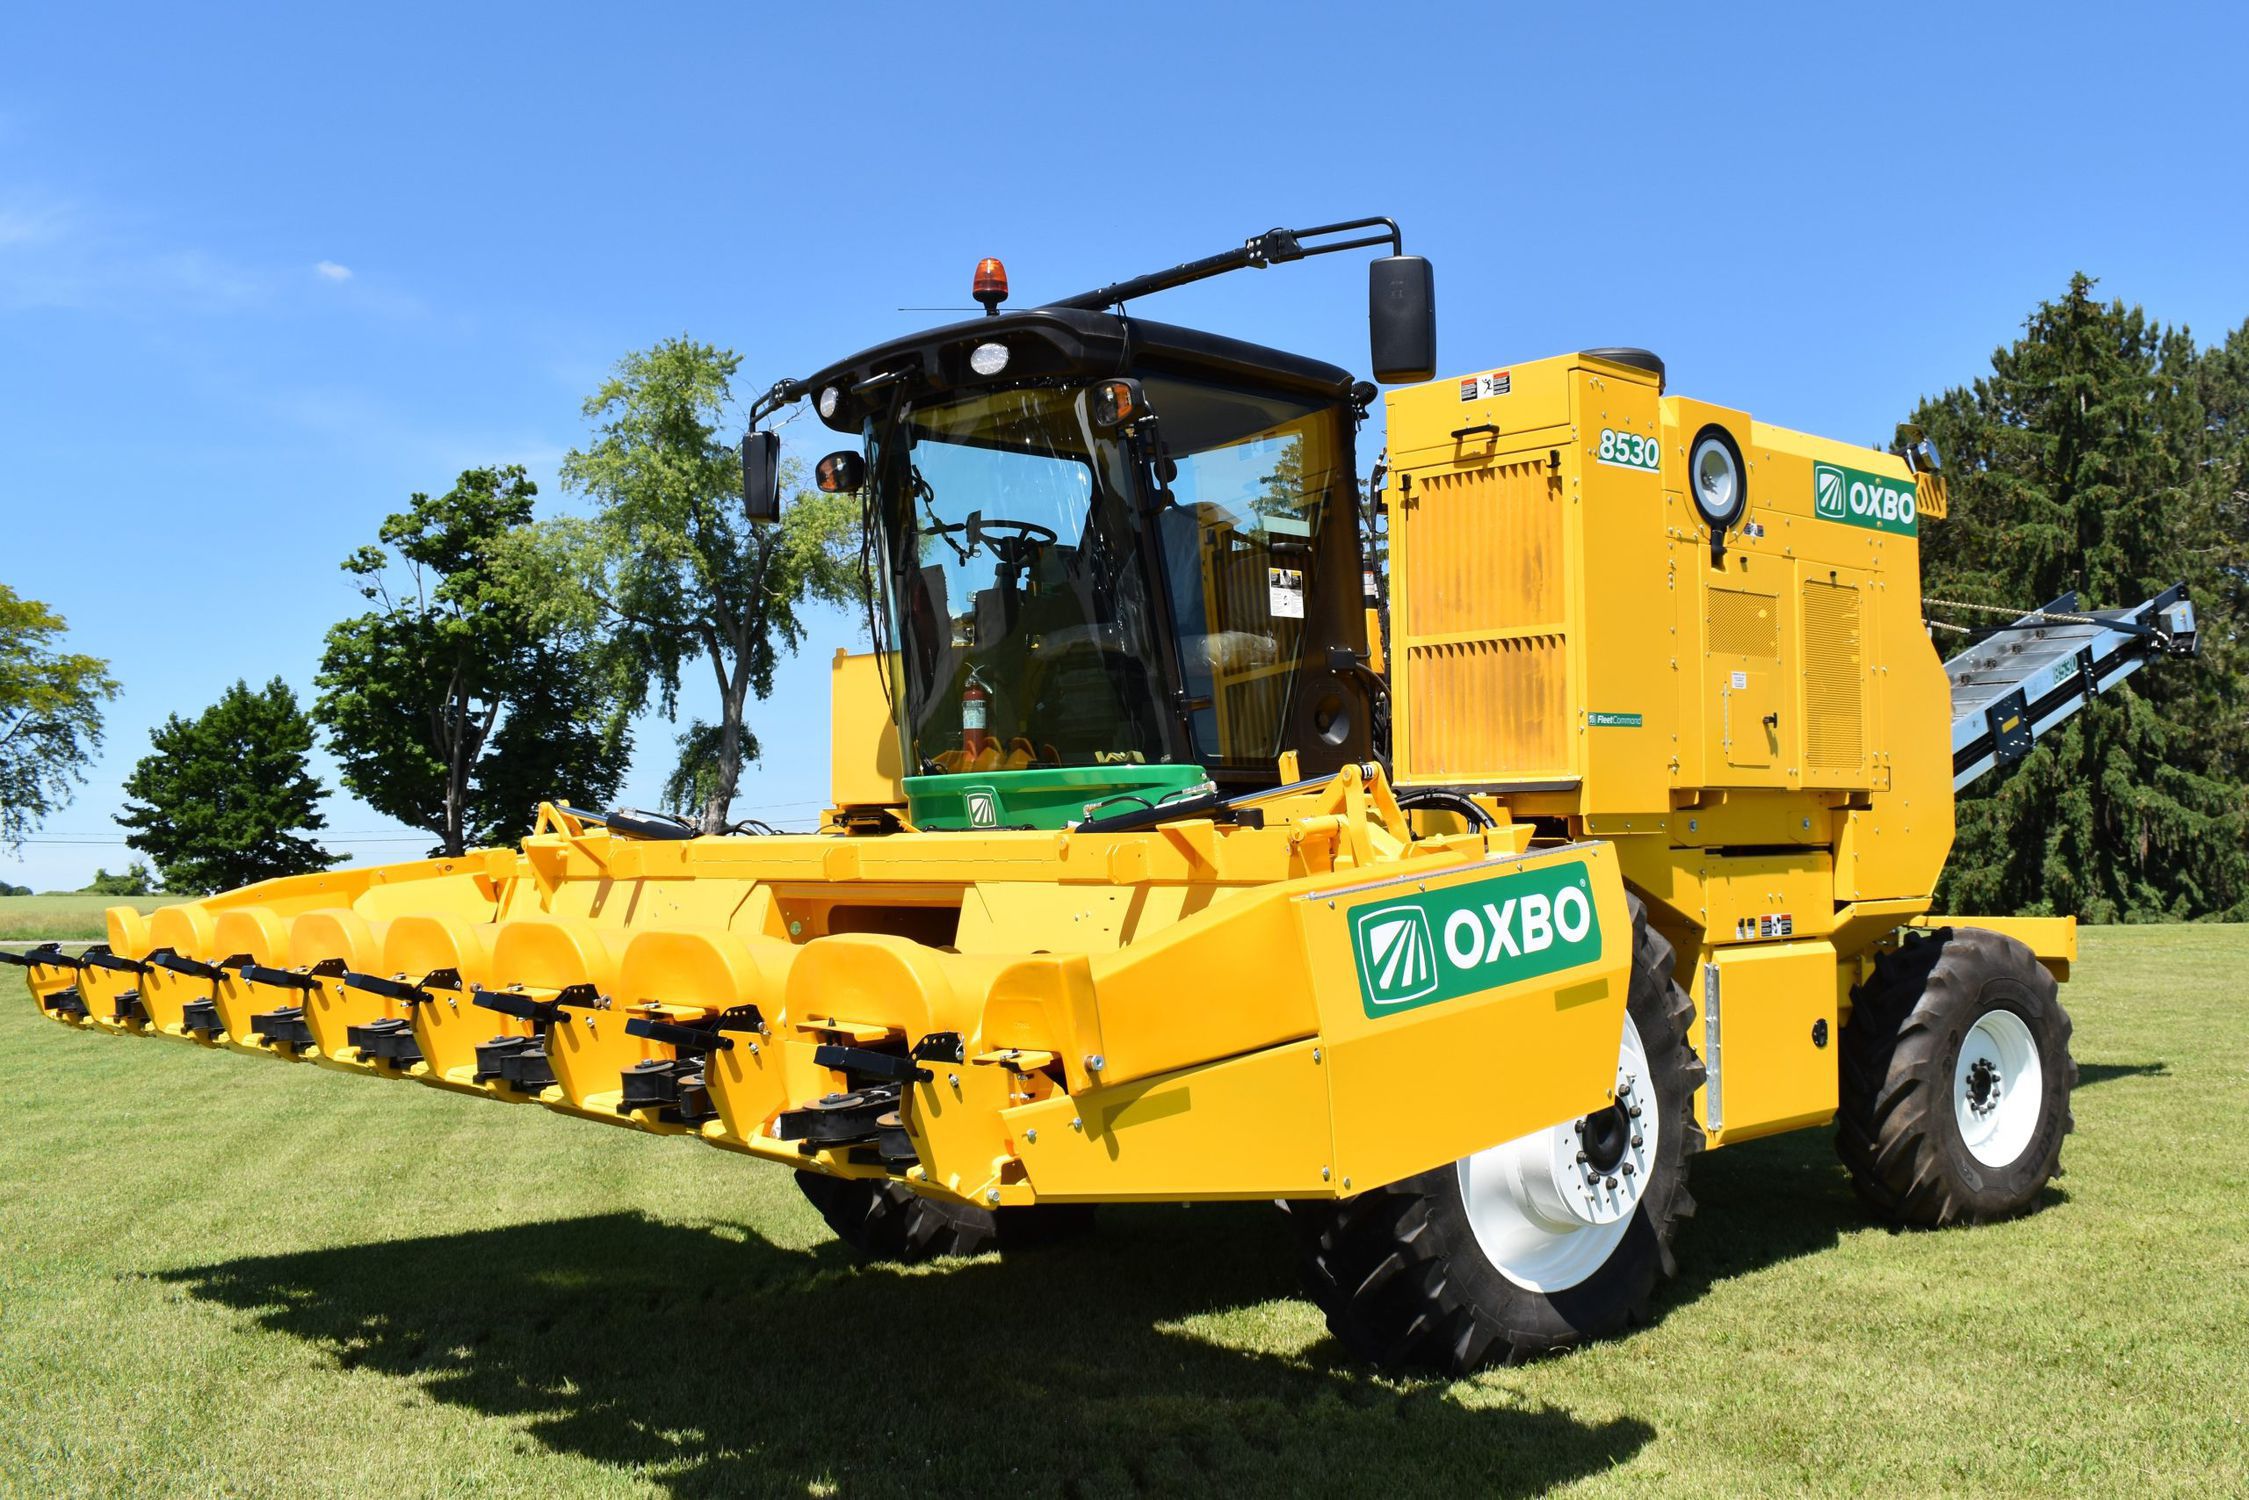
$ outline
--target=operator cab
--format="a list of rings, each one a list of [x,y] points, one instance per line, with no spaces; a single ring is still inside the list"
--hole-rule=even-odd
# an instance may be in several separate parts
[[[806,396],[824,423],[856,444],[820,462],[821,488],[861,494],[870,549],[871,616],[900,735],[910,819],[918,827],[1060,828],[1187,798],[1253,792],[1278,784],[1287,752],[1306,778],[1370,757],[1378,682],[1361,667],[1367,643],[1353,432],[1375,390],[1334,365],[1209,333],[1125,316],[1127,301],[1221,273],[1386,243],[1393,253],[1370,264],[1370,350],[1378,380],[1425,380],[1434,367],[1434,310],[1428,262],[1405,254],[1394,222],[1373,219],[1258,235],[1238,248],[1034,309],[1003,314],[1005,269],[989,258],[978,266],[973,290],[988,316],[878,344],[805,380],[783,381],[754,407],[744,447],[745,505],[753,520],[776,515],[778,442],[756,419]]]
[[[1209,782],[1228,792],[1274,785],[1282,750],[1296,748],[1308,776],[1366,756],[1371,705],[1360,685],[1330,668],[1330,650],[1365,651],[1350,374],[1337,367],[1206,333],[1092,311],[1047,308],[957,324],[871,349],[805,382],[826,425],[859,440],[880,604],[917,824],[957,811],[966,825],[1019,826],[1122,795],[1153,800]]]

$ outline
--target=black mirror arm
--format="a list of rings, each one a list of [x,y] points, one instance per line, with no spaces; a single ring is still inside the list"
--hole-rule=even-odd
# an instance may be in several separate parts
[[[1394,220],[1384,217],[1372,217],[1300,229],[1275,228],[1245,242],[1241,247],[1048,303],[1048,307],[1096,311],[1132,299],[1245,268],[1257,269],[1320,255],[1387,244],[1393,255],[1402,254],[1402,234]],[[1379,227],[1383,233],[1306,246],[1305,240]]]

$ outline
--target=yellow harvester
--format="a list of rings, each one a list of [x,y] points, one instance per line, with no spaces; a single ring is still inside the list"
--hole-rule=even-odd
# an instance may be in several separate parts
[[[1435,380],[1432,283],[1385,220],[1260,236],[1240,250],[1031,310],[1008,312],[997,262],[978,268],[988,316],[891,341],[768,393],[752,417],[807,399],[844,446],[819,465],[822,486],[862,493],[874,538],[877,651],[836,660],[834,809],[811,835],[702,837],[657,816],[545,808],[521,848],[274,881],[153,912],[111,909],[106,946],[26,959],[41,1011],[58,1021],[451,1090],[703,1142],[788,1166],[841,1237],[876,1257],[972,1253],[1127,1200],[1282,1199],[1303,1236],[1310,1293],[1359,1355],[1463,1369],[1620,1329],[1666,1271],[1695,1153],[1828,1121],[1868,1203],[1907,1224],[1989,1219],[2025,1209],[2057,1169],[2075,1072],[2056,986],[2075,950],[2070,921],[1931,917],[1956,784],[2160,646],[2191,641],[2191,611],[2172,595],[2125,617],[2043,616],[1950,681],[1922,623],[1917,536],[1946,503],[1932,448],[1900,456],[1792,432],[1666,388],[1663,364],[1642,350],[1598,349]],[[1115,310],[1182,280],[1373,243],[1373,366],[1387,393],[1387,478],[1362,496],[1353,439],[1378,390],[1329,364]],[[746,510],[773,514],[773,435],[744,440]],[[2015,682],[2025,641],[2068,667]]]

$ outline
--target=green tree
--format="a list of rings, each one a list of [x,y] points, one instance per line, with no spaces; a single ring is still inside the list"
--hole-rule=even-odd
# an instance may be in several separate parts
[[[328,730],[345,786],[380,812],[433,833],[440,854],[458,855],[471,846],[508,842],[528,831],[542,799],[605,806],[622,780],[631,752],[623,714],[589,632],[544,616],[525,594],[525,577],[501,564],[502,555],[531,525],[536,488],[520,466],[464,470],[452,490],[435,498],[418,492],[379,529],[381,545],[363,547],[343,564],[377,608],[337,624],[328,632],[314,713]]]
[[[14,848],[52,812],[66,804],[103,739],[101,704],[116,697],[120,685],[109,676],[106,660],[56,649],[67,627],[65,620],[40,601],[20,597],[11,587],[0,583],[0,842]]]
[[[328,793],[309,772],[314,729],[287,683],[276,677],[260,692],[239,681],[192,721],[174,714],[150,733],[154,752],[137,763],[123,785],[130,802],[117,821],[133,831],[125,842],[153,859],[167,891],[211,893],[270,878],[322,870],[338,860],[297,831],[318,832],[326,823],[316,804]]]
[[[154,880],[146,863],[135,859],[123,874],[111,874],[104,868],[98,868],[95,877],[82,891],[88,894],[135,897],[154,894]]]
[[[549,522],[536,555],[547,580],[541,595],[603,626],[616,679],[629,683],[635,712],[654,695],[666,717],[676,718],[683,671],[699,659],[709,667],[720,705],[715,725],[698,723],[683,737],[674,793],[695,799],[704,832],[723,831],[744,762],[757,746],[744,717],[748,699],[769,697],[778,660],[803,642],[805,601],[845,602],[857,596],[860,513],[855,498],[799,492],[776,525],[753,525],[743,511],[739,452],[725,439],[739,355],[680,337],[627,356],[583,407],[595,430],[592,443],[563,460],[564,483],[595,501],[593,515]]]
[[[1957,839],[1939,899],[1961,910],[2061,912],[2101,921],[2249,914],[2249,818],[2241,780],[2245,678],[2235,634],[2243,578],[2238,513],[2229,547],[2223,499],[2228,471],[2238,492],[2243,439],[2238,369],[2227,384],[2185,330],[2157,325],[2139,309],[2096,300],[2091,279],[2077,275],[2061,299],[2041,305],[2026,322],[2024,337],[1993,354],[1991,375],[1922,402],[1914,418],[1934,436],[1950,473],[1951,516],[1925,528],[1923,592],[1933,598],[2028,608],[2074,590],[2084,608],[2131,605],[2184,578],[2203,613],[2200,659],[2162,662],[2093,704],[2010,773],[1985,778],[1959,799]],[[2232,393],[2235,415],[2215,422],[2205,400],[2220,386]]]

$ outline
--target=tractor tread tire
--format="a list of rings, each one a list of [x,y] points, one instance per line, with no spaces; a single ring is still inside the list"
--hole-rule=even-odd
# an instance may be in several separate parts
[[[2068,1053],[2073,1024],[2057,997],[2056,981],[2023,943],[1986,928],[1940,928],[1878,956],[1872,975],[1853,991],[1851,1019],[1841,1030],[1837,1151],[1863,1204],[1879,1216],[1916,1228],[1991,1222],[2034,1208],[2041,1188],[2059,1173],[2063,1138],[2075,1128],[2069,1102],[2078,1069]],[[2003,1169],[1975,1161],[1960,1140],[1951,1097],[1953,1068],[1963,1034],[1985,1011],[2002,1006],[2021,1014],[2038,1044],[2047,1081],[2042,1120],[2020,1157]]]
[[[1655,1286],[1675,1271],[1670,1246],[1678,1222],[1694,1212],[1685,1184],[1686,1158],[1704,1145],[1690,1104],[1705,1072],[1688,1039],[1693,1004],[1675,981],[1672,945],[1646,921],[1640,900],[1629,896],[1635,942],[1629,1008],[1641,1031],[1668,1131],[1660,1159],[1670,1168],[1642,1199],[1635,1221],[1607,1263],[1579,1286],[1553,1294],[1532,1293],[1505,1279],[1482,1253],[1462,1206],[1457,1165],[1446,1165],[1393,1184],[1336,1201],[1304,1200],[1288,1206],[1299,1237],[1306,1286],[1335,1336],[1354,1357],[1379,1365],[1426,1367],[1461,1376],[1493,1361],[1511,1364],[1617,1332],[1645,1319]]]
[[[999,1224],[991,1210],[924,1197],[893,1181],[833,1177],[818,1173],[798,1171],[795,1175],[799,1189],[848,1249],[870,1260],[910,1264],[945,1256],[970,1257],[996,1247]]]

